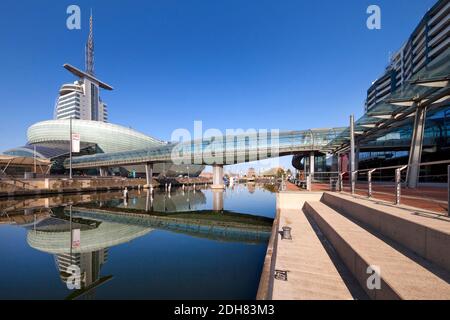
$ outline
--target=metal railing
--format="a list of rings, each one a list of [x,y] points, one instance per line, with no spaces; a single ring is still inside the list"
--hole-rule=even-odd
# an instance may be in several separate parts
[[[355,196],[356,192],[356,183],[357,185],[359,175],[367,175],[367,198],[373,198],[373,177],[374,173],[389,170],[394,170],[394,186],[395,204],[399,206],[402,202],[402,175],[409,166],[410,165],[400,165],[396,166],[393,166],[374,168],[363,169],[352,172],[340,172],[338,175],[338,192],[344,192],[344,178],[346,175],[350,175],[350,193]],[[426,162],[415,165],[420,167],[438,165],[443,165],[447,164],[447,214],[449,214],[450,192],[450,160],[441,160],[443,161]],[[408,198],[422,200],[424,198],[408,196]],[[382,176],[385,177],[393,177],[391,176]]]

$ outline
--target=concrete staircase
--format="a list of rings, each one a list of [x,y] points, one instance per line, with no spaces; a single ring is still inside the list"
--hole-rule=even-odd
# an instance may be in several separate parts
[[[362,290],[372,299],[450,299],[450,218],[378,203],[364,199],[337,193],[324,193],[319,201],[306,201],[300,214],[300,222],[304,240],[313,239],[317,251],[318,243],[310,231],[312,227],[316,228],[315,233],[324,237],[326,242],[331,245],[339,261],[344,264]],[[374,270],[379,270],[380,288],[374,288]],[[349,294],[344,292],[340,297],[349,298]],[[328,259],[335,260],[331,255]],[[326,259],[321,254],[321,260]],[[309,247],[305,244],[305,250]],[[307,255],[307,251],[302,251]]]

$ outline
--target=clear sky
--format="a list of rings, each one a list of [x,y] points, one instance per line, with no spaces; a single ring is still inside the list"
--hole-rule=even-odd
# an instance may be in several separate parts
[[[52,118],[54,105],[60,84],[77,80],[61,66],[66,62],[84,69],[84,47],[87,36],[90,8],[94,11],[95,70],[98,77],[116,88],[111,92],[103,92],[102,97],[109,107],[110,122],[128,126],[155,137],[169,140],[174,129],[181,128],[193,129],[193,121],[202,120],[204,129],[243,128],[293,130],[347,125],[349,114],[362,115],[367,87],[382,73],[388,62],[389,55],[404,43],[419,21],[436,0],[269,0],[147,0],[107,1],[1,0],[0,5],[0,151],[25,144],[27,127],[36,122]],[[82,12],[82,30],[66,29],[66,8],[71,4],[80,5]],[[366,26],[366,8],[372,4],[380,5],[383,24],[381,30],[369,30]]]

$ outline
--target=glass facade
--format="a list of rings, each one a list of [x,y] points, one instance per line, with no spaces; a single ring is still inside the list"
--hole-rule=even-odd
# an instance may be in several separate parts
[[[206,164],[214,164],[218,158],[221,164],[231,164],[245,162],[312,150],[323,150],[332,141],[340,135],[344,128],[335,128],[331,129],[323,129],[275,133],[253,134],[238,134],[232,137],[228,136],[208,138],[200,140],[169,144],[167,145],[128,151],[112,153],[99,154],[73,158],[73,168],[81,168],[105,166],[116,166],[139,163],[152,162],[169,162],[175,160],[185,160],[185,163]],[[200,163],[196,161],[200,158]]]
[[[98,148],[103,152],[117,152],[127,150],[132,150],[152,147],[164,145],[164,142],[151,137],[131,129],[116,125],[97,121],[81,120],[72,120],[72,129],[73,133],[79,133],[81,137],[81,141],[85,143],[90,143],[97,144]],[[36,123],[28,129],[28,143],[33,144],[63,141],[68,141],[70,134],[70,124],[69,120],[53,120]]]
[[[99,102],[98,91],[98,87],[92,83],[91,84],[91,120],[98,121],[99,119]]]

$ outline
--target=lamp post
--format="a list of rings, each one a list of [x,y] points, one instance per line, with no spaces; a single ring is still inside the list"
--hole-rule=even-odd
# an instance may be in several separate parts
[[[34,174],[36,174],[36,170],[37,172],[36,167],[36,145],[34,145],[33,161],[34,163]]]

